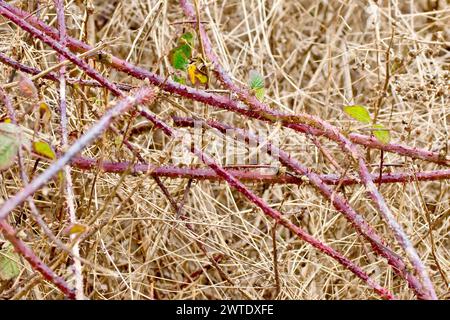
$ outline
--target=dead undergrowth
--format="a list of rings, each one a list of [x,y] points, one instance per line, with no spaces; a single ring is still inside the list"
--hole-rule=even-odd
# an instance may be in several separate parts
[[[316,115],[343,129],[370,134],[343,113],[342,106],[357,104],[366,106],[390,132],[392,142],[443,153],[447,152],[449,127],[450,35],[450,8],[446,1],[379,1],[379,7],[362,1],[222,0],[201,2],[201,17],[220,61],[236,82],[246,84],[250,70],[255,69],[265,77],[265,102],[277,110]],[[144,174],[118,174],[72,167],[77,220],[95,231],[80,244],[80,254],[88,263],[83,263],[84,293],[89,299],[374,299],[378,297],[367,285],[337,263],[274,222],[223,181],[203,181],[184,179],[161,178],[171,195],[183,208],[177,213],[153,179]],[[168,54],[188,24],[177,1],[149,0],[115,1],[66,1],[67,33],[94,46],[102,42],[111,54],[167,77],[171,71]],[[402,299],[415,299],[414,294],[383,259],[373,253],[370,246],[323,196],[308,184],[269,184],[246,182],[248,186],[287,218],[358,264],[377,282]],[[449,180],[404,183],[382,184],[380,190],[394,215],[404,228],[425,264],[439,298],[448,299],[449,257]],[[340,165],[336,169],[308,137],[288,129],[209,107],[200,103],[163,94],[150,109],[164,120],[174,115],[218,120],[242,128],[268,131],[279,138],[279,147],[318,173],[357,174],[335,142],[319,137],[320,143]],[[0,32],[0,51],[22,63],[44,71],[59,61],[53,50],[1,17]],[[70,87],[68,91],[68,128],[72,142],[84,133],[110,105],[113,96],[102,88]],[[115,124],[118,129],[130,132],[129,139],[147,162],[160,165],[174,164],[169,154],[176,145],[140,117],[122,116]],[[21,259],[20,275],[8,281],[0,281],[1,298],[54,299],[63,297],[55,286],[45,281]],[[54,180],[34,194],[37,208],[53,232],[65,243],[69,240],[64,230],[69,225],[62,188],[58,180]],[[20,237],[49,265],[62,253],[30,216],[29,206],[25,204],[10,215],[9,221],[20,233]],[[404,256],[361,184],[340,189],[357,211],[363,215],[400,255]],[[40,96],[53,109],[51,120],[41,125],[37,135],[61,150],[59,137],[58,86],[50,80],[36,80]],[[84,157],[114,161],[137,161],[113,132],[109,131],[82,152]],[[440,165],[384,152],[384,172],[416,172],[446,168]],[[8,1],[35,15],[57,28],[53,1]],[[22,125],[33,131],[36,121],[33,104],[12,88],[13,104]],[[4,202],[23,187],[18,169],[13,167],[1,174],[0,195]],[[111,80],[138,87],[141,82],[91,60],[91,65]],[[26,155],[24,163],[28,174],[35,177],[49,166],[50,161]],[[365,154],[371,172],[378,175],[381,152],[373,149]],[[73,283],[71,259],[60,263],[54,270]],[[19,76],[3,64],[0,68],[0,84],[16,81]],[[87,78],[72,63],[66,67],[71,77]],[[212,76],[209,90],[227,95]],[[270,162],[265,162],[274,168],[261,169],[279,173],[278,163]],[[389,85],[385,88],[387,64]],[[227,165],[218,152],[216,159]],[[7,109],[0,109],[4,117]]]

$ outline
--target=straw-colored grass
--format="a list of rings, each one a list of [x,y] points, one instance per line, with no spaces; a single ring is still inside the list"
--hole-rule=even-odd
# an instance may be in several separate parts
[[[386,95],[379,110],[378,121],[391,129],[392,142],[443,152],[448,146],[450,99],[448,86],[450,79],[450,7],[446,1],[378,1],[379,7],[362,1],[288,0],[234,0],[202,1],[202,18],[220,60],[236,82],[246,83],[249,71],[256,68],[265,78],[266,100],[275,109],[317,115],[339,127],[370,134],[342,113],[342,105],[365,104],[373,115],[380,95]],[[85,223],[105,208],[91,227],[107,222],[80,246],[80,254],[92,264],[82,264],[86,296],[91,299],[378,299],[377,295],[350,272],[273,222],[224,182],[193,181],[186,195],[182,213],[194,229],[189,229],[151,178],[145,175],[121,175],[73,168],[73,178],[77,215],[80,223]],[[84,39],[93,45],[103,41],[112,54],[166,76],[170,69],[168,55],[183,30],[185,17],[177,1],[149,0],[112,1],[65,1],[69,35]],[[370,245],[360,237],[339,212],[311,186],[248,184],[252,190],[314,236],[341,252],[363,268],[373,278],[402,299],[415,299],[414,294],[385,261],[371,251]],[[380,190],[425,263],[439,298],[448,298],[448,285],[442,276],[450,277],[449,226],[449,182],[445,181],[382,185]],[[339,173],[308,138],[300,134],[186,100],[161,97],[152,109],[164,120],[173,115],[215,118],[242,128],[275,132],[281,147],[307,166],[320,173]],[[2,18],[0,22],[0,51],[23,63],[44,70],[58,62],[52,50]],[[101,89],[82,89],[88,104],[79,91],[68,89],[69,130],[75,139],[97,120],[91,109],[103,114],[112,98]],[[50,299],[61,298],[62,294],[23,263],[21,275],[10,281],[0,281],[0,298]],[[68,214],[64,207],[61,187],[56,179],[33,196],[40,212],[53,231],[64,241],[68,240],[63,230],[68,224]],[[9,220],[21,233],[21,237],[48,263],[62,252],[48,239],[30,216],[28,205],[14,211]],[[150,127],[130,139],[149,163],[171,164],[169,139]],[[345,187],[344,193],[354,207],[404,256],[361,186]],[[133,161],[131,153],[122,147],[111,131],[83,152],[84,156],[120,161]],[[38,134],[59,146],[58,85],[42,79],[41,96],[53,110],[52,120]],[[438,169],[438,165],[384,153],[384,170],[405,172]],[[0,198],[7,199],[23,187],[16,167],[1,173]],[[53,1],[9,1],[31,12],[40,3],[39,16],[56,27]],[[32,130],[35,122],[31,103],[13,91],[14,105],[24,125]],[[188,180],[163,178],[163,182],[177,202],[182,203]],[[319,138],[343,169],[347,169],[348,161],[334,142]],[[138,86],[140,82],[94,63],[111,80]],[[34,173],[35,159],[28,155],[25,162],[28,173],[36,175],[48,166],[48,161],[40,161]],[[386,51],[390,49],[390,64],[402,69],[391,76],[385,93]],[[373,150],[366,156],[374,174],[378,172],[381,152]],[[204,244],[210,257],[221,254],[217,269],[199,247],[197,240]],[[57,272],[71,280],[70,264],[65,261],[56,268]],[[10,81],[12,68],[1,65],[0,84]],[[124,130],[131,118],[123,116],[115,125]],[[145,122],[138,117],[131,122],[132,127]],[[213,78],[210,89],[222,89]],[[79,71],[70,64],[71,76],[77,76]],[[193,280],[189,276],[199,270],[204,271]],[[91,4],[94,12],[87,10],[83,3]],[[173,103],[181,104],[185,112]],[[274,242],[277,254],[274,259]]]

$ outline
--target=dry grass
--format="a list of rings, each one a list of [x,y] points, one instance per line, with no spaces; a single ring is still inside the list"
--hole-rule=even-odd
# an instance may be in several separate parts
[[[219,1],[202,1],[202,17],[221,61],[236,81],[245,83],[250,69],[258,69],[266,78],[267,100],[274,108],[317,115],[342,128],[348,128],[351,124],[340,109],[346,104],[364,104],[374,113],[384,85],[386,52],[393,34],[390,59],[403,69],[391,77],[388,91],[379,111],[379,121],[392,130],[393,141],[437,151],[448,147],[450,57],[450,8],[446,1],[380,1],[380,21],[371,26],[366,1],[284,0]],[[110,220],[80,246],[81,255],[93,265],[84,265],[85,293],[91,299],[371,299],[378,297],[351,273],[271,221],[223,182],[193,182],[182,210],[195,231],[190,231],[174,211],[153,180],[145,176],[128,176],[73,170],[78,219],[85,224],[102,209],[106,209],[93,225]],[[162,74],[167,74],[169,62],[167,56],[182,28],[185,18],[176,1],[139,0],[125,1],[83,1],[94,4],[95,16],[86,20],[85,7],[76,1],[66,1],[70,35],[85,38],[92,44],[104,40],[113,54]],[[301,227],[353,260],[381,284],[390,289],[401,299],[413,299],[414,295],[383,260],[373,254],[369,246],[328,202],[310,186],[255,185],[250,187]],[[438,182],[382,185],[381,191],[425,262],[439,297],[448,299],[448,287],[436,267],[426,214],[431,216],[436,256],[446,276],[450,278],[449,251],[449,203],[448,180]],[[45,69],[57,62],[54,52],[1,19],[0,32],[0,50],[26,64]],[[90,110],[95,107],[101,113],[111,98],[101,89],[84,90],[90,102],[88,106],[79,93],[69,90],[69,128],[76,134],[85,131],[96,119]],[[268,129],[266,123],[249,121],[239,116],[176,98],[192,114],[185,114],[164,98],[152,110],[165,119],[172,114],[219,119],[249,129]],[[277,128],[282,148],[319,173],[337,172],[305,136]],[[52,299],[62,297],[55,288],[37,277],[33,288],[27,287],[34,272],[25,264],[21,275],[13,281],[0,283],[3,298]],[[67,225],[67,214],[62,208],[61,190],[55,181],[35,195],[36,204],[54,232],[66,241],[62,231]],[[26,205],[10,218],[45,263],[50,261],[61,252],[53,246],[28,214],[28,209]],[[169,164],[168,139],[150,129],[132,138],[147,161]],[[345,193],[353,206],[397,248],[390,233],[360,186],[345,187]],[[117,160],[132,160],[131,154],[123,148],[119,150],[113,134],[109,133],[83,152],[86,156]],[[41,95],[54,110],[52,122],[38,133],[58,145],[58,87],[50,82],[42,80]],[[438,166],[385,153],[385,163],[398,165],[384,170],[418,171],[434,169]],[[23,187],[16,169],[1,173],[0,195],[5,200]],[[188,180],[164,179],[165,184],[174,198],[182,199]],[[219,263],[222,273],[213,267],[194,240],[203,242],[210,255],[221,253],[225,256]],[[138,85],[135,80],[97,65],[111,80]],[[321,139],[344,168],[347,162],[334,143]],[[55,24],[52,1],[38,1],[46,7],[39,13]],[[28,113],[31,104],[17,96],[15,107],[22,116]],[[378,171],[380,151],[372,151],[369,157],[374,171]],[[278,277],[275,278],[272,231],[275,226]],[[0,68],[0,83],[7,83],[11,74],[11,68]],[[36,1],[10,1],[31,12]],[[203,267],[204,272],[191,282],[189,275]],[[70,274],[65,262],[56,269],[62,274]],[[124,117],[116,125],[123,130],[130,119]],[[26,163],[29,173],[33,170],[35,160],[29,158]],[[34,115],[27,115],[29,128],[33,129]],[[49,165],[40,161],[36,174]],[[139,118],[132,121],[133,126],[143,121]],[[214,80],[211,87],[220,89]],[[275,288],[278,280],[282,289]]]

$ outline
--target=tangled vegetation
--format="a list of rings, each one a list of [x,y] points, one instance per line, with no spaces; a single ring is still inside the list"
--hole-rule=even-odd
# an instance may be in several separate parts
[[[448,299],[449,270],[449,169],[448,140],[450,64],[450,5],[440,0],[400,1],[252,0],[248,1],[160,0],[107,1],[101,0],[62,0],[0,1],[0,233],[0,297],[4,299],[306,299]]]

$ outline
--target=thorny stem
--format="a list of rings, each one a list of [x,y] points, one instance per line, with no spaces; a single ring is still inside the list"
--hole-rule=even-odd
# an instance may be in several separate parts
[[[287,117],[273,110],[269,107],[261,102],[247,90],[235,85],[228,74],[222,68],[213,50],[208,36],[203,26],[199,22],[199,30],[203,42],[203,47],[207,58],[211,60],[216,75],[225,86],[234,93],[238,95],[239,99],[246,104],[253,110],[260,112],[276,120],[291,120],[295,123],[299,122],[304,123],[324,131],[337,142],[341,149],[351,155],[354,161],[359,167],[359,173],[369,195],[387,224],[393,233],[396,239],[407,255],[412,265],[422,281],[423,289],[429,299],[437,299],[435,291],[425,266],[405,232],[392,213],[373,181],[364,159],[354,144],[341,133],[339,129],[331,125],[327,122],[317,117],[306,114],[300,114]],[[195,11],[191,3],[186,0],[180,0],[180,3],[186,15],[191,18],[195,18]]]
[[[64,245],[54,234],[42,218],[32,198],[29,198],[27,202],[28,202],[32,216],[38,224],[43,230],[46,235],[60,247],[64,247]],[[2,88],[0,88],[0,99],[5,105],[12,123],[17,125],[17,120],[15,112],[10,99]],[[29,183],[29,178],[24,167],[23,159],[23,155],[22,148],[19,148],[17,157],[18,159],[18,165],[20,173],[21,178],[25,186]]]
[[[47,44],[60,54],[61,56],[66,58],[78,66],[94,79],[102,86],[112,92],[115,96],[124,97],[123,93],[118,88],[115,84],[111,82],[104,77],[97,71],[91,67],[84,61],[69,51],[68,51],[66,47],[45,35],[44,33],[16,16],[8,10],[3,7],[4,3],[0,1],[0,13],[28,32],[34,35],[42,41]],[[155,181],[162,190],[165,195],[170,201],[171,197],[167,190],[160,180],[156,176]],[[59,77],[60,82],[65,77]],[[131,146],[126,143],[127,148]],[[66,182],[70,184],[70,181]]]
[[[256,195],[240,181],[216,163],[214,159],[205,154],[202,150],[194,146],[184,144],[184,147],[195,155],[215,172],[219,176],[223,178],[230,186],[234,188],[243,195],[250,201],[259,207],[268,216],[274,219],[277,223],[282,225],[298,236],[301,239],[307,242],[320,251],[331,257],[342,265],[348,269],[365,282],[376,292],[386,299],[394,299],[394,296],[386,289],[382,287],[372,280],[363,270],[341,254],[310,235],[287,219],[278,211],[272,208],[261,198]],[[154,123],[154,125],[162,130],[168,136],[176,139],[181,138],[178,132],[152,114],[148,112],[147,119]]]
[[[69,286],[64,279],[57,275],[43,262],[37,257],[34,253],[22,240],[17,237],[17,233],[12,226],[9,225],[4,219],[0,219],[0,228],[4,236],[8,241],[12,243],[16,250],[29,262],[33,269],[41,273],[44,277],[46,279],[57,286],[69,299],[75,299],[75,291],[71,288]]]
[[[123,97],[122,92],[117,87],[117,86],[105,78],[92,68],[84,61],[67,50],[65,46],[57,42],[52,38],[50,38],[29,24],[25,21],[22,21],[6,9],[0,6],[0,13],[27,31],[33,34],[42,41],[50,46],[62,56],[73,62],[104,87],[111,91],[116,96]],[[74,261],[80,265],[76,267],[75,274],[76,274],[77,292],[78,298],[83,299],[82,290],[82,286],[81,267],[80,262]],[[173,200],[167,189],[158,177],[154,177],[155,181],[160,188],[172,204]],[[68,202],[69,210],[72,223],[76,222],[74,203],[69,201]],[[70,177],[67,179],[67,189],[68,199],[70,198],[69,193],[73,200],[73,196]],[[64,76],[59,76],[60,86],[65,80]],[[71,174],[66,168],[65,172],[67,177]],[[75,244],[74,249],[76,252],[78,244]],[[130,144],[126,143],[126,146],[130,148]],[[62,19],[58,16],[58,22]],[[65,113],[65,107],[61,106],[64,111]]]
[[[64,46],[59,43],[54,39],[49,37],[44,33],[31,25],[26,21],[20,18],[10,11],[5,8],[5,4],[2,0],[0,3],[0,14],[13,22],[24,30],[32,34],[39,39],[51,47],[62,56],[74,63],[78,66],[84,71],[92,78],[98,81],[101,85],[114,93],[119,96],[123,95],[118,88],[112,83],[108,81],[98,72],[88,65],[88,63],[82,60],[75,55],[71,52]],[[59,35],[57,35],[56,39],[59,39]]]
[[[351,133],[347,136],[351,141],[369,148],[373,148],[417,159],[419,159],[447,166],[450,166],[450,158],[441,155],[437,152],[434,152],[423,149],[391,143],[387,144],[382,143],[372,136],[368,136],[355,133]],[[6,56],[0,52],[0,61],[10,66],[23,72],[35,75],[41,73],[41,70],[24,65]],[[285,126],[302,133],[306,133],[315,136],[323,136],[324,132],[318,129],[301,124],[293,124],[289,123]],[[256,119],[263,120],[257,113],[253,113],[246,109],[242,109],[232,100],[228,100],[230,108],[218,105],[218,106]],[[73,79],[71,78],[66,81],[72,85],[76,84],[97,87],[102,87],[97,81],[80,79]],[[134,87],[121,83],[114,83],[120,90],[129,91]],[[59,82],[59,77],[54,73],[49,73],[43,77],[49,80]],[[211,95],[215,99],[211,101],[224,98],[227,101],[226,97]],[[138,78],[144,79],[147,77],[143,76]],[[196,95],[192,99],[197,101]],[[237,110],[232,107],[236,105]],[[157,85],[162,83],[154,82]],[[168,79],[167,84],[171,83]],[[166,90],[163,85],[162,89]],[[202,101],[207,104],[209,102]],[[172,83],[177,86],[177,83]],[[147,72],[145,69],[143,72]],[[187,87],[187,89],[192,89]]]
[[[175,178],[203,180],[221,180],[221,177],[216,174],[213,170],[201,168],[181,168],[177,166],[156,166],[152,164],[142,163],[132,165],[128,162],[122,162],[98,161],[94,159],[79,157],[75,157],[71,162],[71,166],[84,170],[91,170],[99,168],[104,172],[109,173],[124,173],[128,167],[131,174],[144,173],[150,171],[152,176]],[[228,172],[238,179],[242,181],[257,183],[280,184],[295,184],[299,185],[303,184],[302,175],[261,173],[256,171],[244,171],[240,169],[227,168]],[[372,179],[377,183],[387,184],[392,183],[410,183],[415,181],[416,176],[418,181],[435,181],[439,180],[450,179],[450,169],[445,170],[439,170],[419,172],[415,175],[413,172],[403,173],[385,173],[379,180],[379,175],[372,174]],[[334,174],[327,174],[318,176],[326,185],[337,185],[348,186],[362,183],[357,177],[346,177],[342,178],[338,175]]]
[[[14,246],[17,252],[21,253],[33,267],[36,266],[42,266],[34,268],[43,274],[45,278],[49,280],[59,287],[70,298],[74,298],[75,296],[73,291],[63,279],[55,275],[53,271],[39,259],[29,247],[27,247],[25,243],[17,237],[17,233],[11,225],[7,223],[6,219],[0,219],[0,228],[5,238],[7,238]],[[28,203],[33,217],[41,228],[43,229],[45,234],[58,246],[65,247],[63,243],[56,237],[40,215],[38,210],[32,198],[28,198]],[[6,107],[10,118],[13,124],[17,124],[15,113],[10,100],[2,88],[0,88],[0,100],[2,100]],[[28,184],[29,180],[23,165],[23,158],[22,149],[19,147],[18,156],[18,164],[22,180],[25,186]]]
[[[22,72],[34,75],[42,74],[42,70],[28,66],[13,59],[0,52],[0,62],[1,62],[13,68],[13,69],[22,71]],[[73,86],[76,85],[95,87],[101,87],[101,84],[94,80],[79,79],[73,78],[66,78],[66,83]],[[60,81],[59,75],[53,72],[49,72],[42,76],[42,78],[53,81],[58,82]],[[121,90],[126,91],[130,91],[134,87],[128,84],[118,83],[114,84]]]
[[[106,88],[112,91],[119,90],[115,86],[104,79],[94,70],[89,68],[89,66],[83,65],[84,61],[77,60],[77,57],[73,55],[69,52],[63,47],[59,47],[54,43],[43,35],[44,34],[39,34],[39,30],[33,29],[33,27],[29,25],[25,22],[19,19],[15,19],[15,15],[8,11],[5,7],[9,7],[2,1],[0,4],[0,13],[11,20],[17,24],[25,30],[32,33],[46,43],[53,47],[57,51],[62,54],[70,60],[80,66],[89,75],[95,79]],[[263,113],[262,116],[253,110],[250,110],[243,108],[236,104],[237,108],[247,112],[252,113],[254,118],[262,119],[271,121],[282,119],[284,125],[290,127],[295,128],[292,126],[302,126],[297,124],[292,123],[291,120],[294,120],[294,122],[298,122],[298,121],[307,123],[309,125],[316,125],[320,130],[324,130],[325,135],[333,137],[345,147],[349,148],[349,152],[355,151],[348,147],[352,145],[346,140],[347,139],[338,133],[334,132],[335,128],[325,123],[320,119],[315,118],[308,115],[302,115],[301,117],[295,116],[273,115]],[[370,188],[371,180],[363,182],[369,185],[369,190],[375,202],[379,203],[379,209],[386,214],[386,206],[382,204],[384,200],[380,197],[377,197],[377,192],[376,188]],[[211,105],[211,98],[214,98],[214,96],[208,93],[203,93],[206,104],[208,100]],[[362,170],[361,175],[364,180],[370,178],[366,167],[366,173]],[[189,89],[183,86],[178,86],[180,90],[180,88],[184,90],[188,93]],[[167,127],[165,128],[161,124],[159,125],[167,134]],[[143,77],[148,78],[150,82],[157,83],[157,81],[155,81],[149,77]],[[166,84],[159,82],[164,85],[161,87],[166,90],[164,87],[171,83],[167,82]],[[225,106],[221,106],[224,108],[228,107],[230,109],[227,103],[229,101],[225,101]],[[307,132],[311,133],[311,128],[306,127]],[[174,92],[184,96],[180,92],[176,92],[176,89],[170,92]],[[114,57],[110,57],[113,64],[114,64]],[[207,161],[209,165],[214,166],[214,164]],[[231,184],[236,187],[239,188],[237,184]],[[398,231],[395,227],[394,230],[397,231],[397,237],[398,235]],[[244,114],[246,112],[239,112]],[[4,204],[6,205],[9,200]],[[116,57],[116,63],[118,60]],[[387,214],[389,211],[387,208]],[[199,151],[197,149],[196,153]],[[411,252],[406,251],[411,254]],[[202,93],[201,91],[197,92]],[[200,101],[202,100],[196,99]],[[446,159],[443,160],[447,161]],[[69,41],[70,44],[70,38]],[[360,165],[361,168],[361,162]]]
[[[22,203],[31,195],[35,192],[60,171],[73,158],[88,145],[104,132],[116,117],[124,113],[133,106],[144,102],[149,103],[155,99],[155,91],[147,87],[144,87],[137,92],[134,96],[129,96],[119,101],[105,113],[101,119],[96,123],[82,136],[57,160],[50,165],[44,172],[35,178],[27,185],[12,197],[5,201],[0,208],[0,219],[4,219],[12,210]]]
[[[43,230],[45,234],[48,238],[54,242],[56,246],[65,252],[70,254],[75,259],[82,261],[87,264],[90,264],[89,261],[84,260],[78,255],[74,255],[70,248],[58,239],[52,231],[48,226],[41,216],[38,210],[32,197],[28,197],[27,201],[30,207],[31,213],[33,217],[37,223]],[[5,105],[12,123],[17,125],[17,120],[15,111],[13,107],[9,98],[2,88],[0,88],[0,99]],[[29,183],[29,178],[26,173],[23,163],[23,154],[21,149],[19,149],[17,159],[18,157],[18,165],[21,177],[24,184],[25,185]]]
[[[227,97],[214,94],[179,84],[164,77],[159,76],[145,69],[136,66],[110,54],[102,52],[98,55],[101,56],[100,61],[108,64],[115,69],[128,74],[140,80],[148,79],[150,83],[161,88],[162,90],[218,108],[229,110],[255,119],[272,122],[278,118],[284,119],[281,124],[298,132],[310,134],[317,136],[325,136],[332,140],[336,140],[332,134],[331,136],[325,131],[306,124],[292,123],[292,115],[277,112],[277,115],[263,114],[259,113],[254,110],[250,110],[242,106],[237,102]],[[437,152],[390,143],[386,144],[379,142],[376,138],[355,133],[350,133],[347,138],[355,143],[371,148],[383,150],[401,155],[450,166],[450,157],[441,155]],[[23,11],[0,0],[0,6],[4,7],[19,17],[26,20],[36,28],[41,30],[50,37],[58,40],[58,34],[57,30],[49,26],[34,16],[30,16],[27,12]],[[83,42],[68,36],[68,47],[72,50],[80,52],[84,52],[92,49],[92,47]]]
[[[319,175],[301,164],[287,153],[261,138],[244,130],[225,125],[216,121],[209,120],[205,123],[211,127],[216,129],[225,134],[233,133],[245,141],[264,146],[265,151],[271,156],[276,158],[284,165],[292,170],[297,174],[304,176],[305,180],[315,186],[326,198],[330,200],[337,210],[344,214],[348,221],[352,223],[356,230],[370,242],[375,252],[385,257],[390,265],[404,278],[405,278],[410,286],[420,298],[430,298],[423,293],[420,283],[415,276],[410,273],[401,258],[391,250],[385,246],[384,241],[368,223],[364,219],[364,218],[353,209],[345,198],[336,193],[320,179]],[[180,119],[177,123],[189,126],[195,125],[195,122],[184,119]],[[198,120],[197,124],[202,123]]]
[[[66,72],[66,68],[64,64],[59,71],[60,114],[61,143],[64,150],[68,145],[67,114],[66,91],[66,80],[65,76]],[[64,174],[64,184],[66,196],[67,206],[69,214],[69,220],[71,224],[76,224],[77,222],[73,186],[70,166],[66,165],[63,170]],[[64,0],[55,0],[55,3],[60,40],[59,41],[62,47],[66,47],[67,39],[64,11]],[[81,263],[79,259],[74,259],[73,264],[73,270],[75,279],[76,297],[77,300],[85,300],[82,269]],[[76,241],[72,247],[72,254],[75,256],[79,256],[79,243]],[[59,55],[60,62],[65,61],[64,55]],[[74,239],[77,235],[71,235],[70,239]]]

